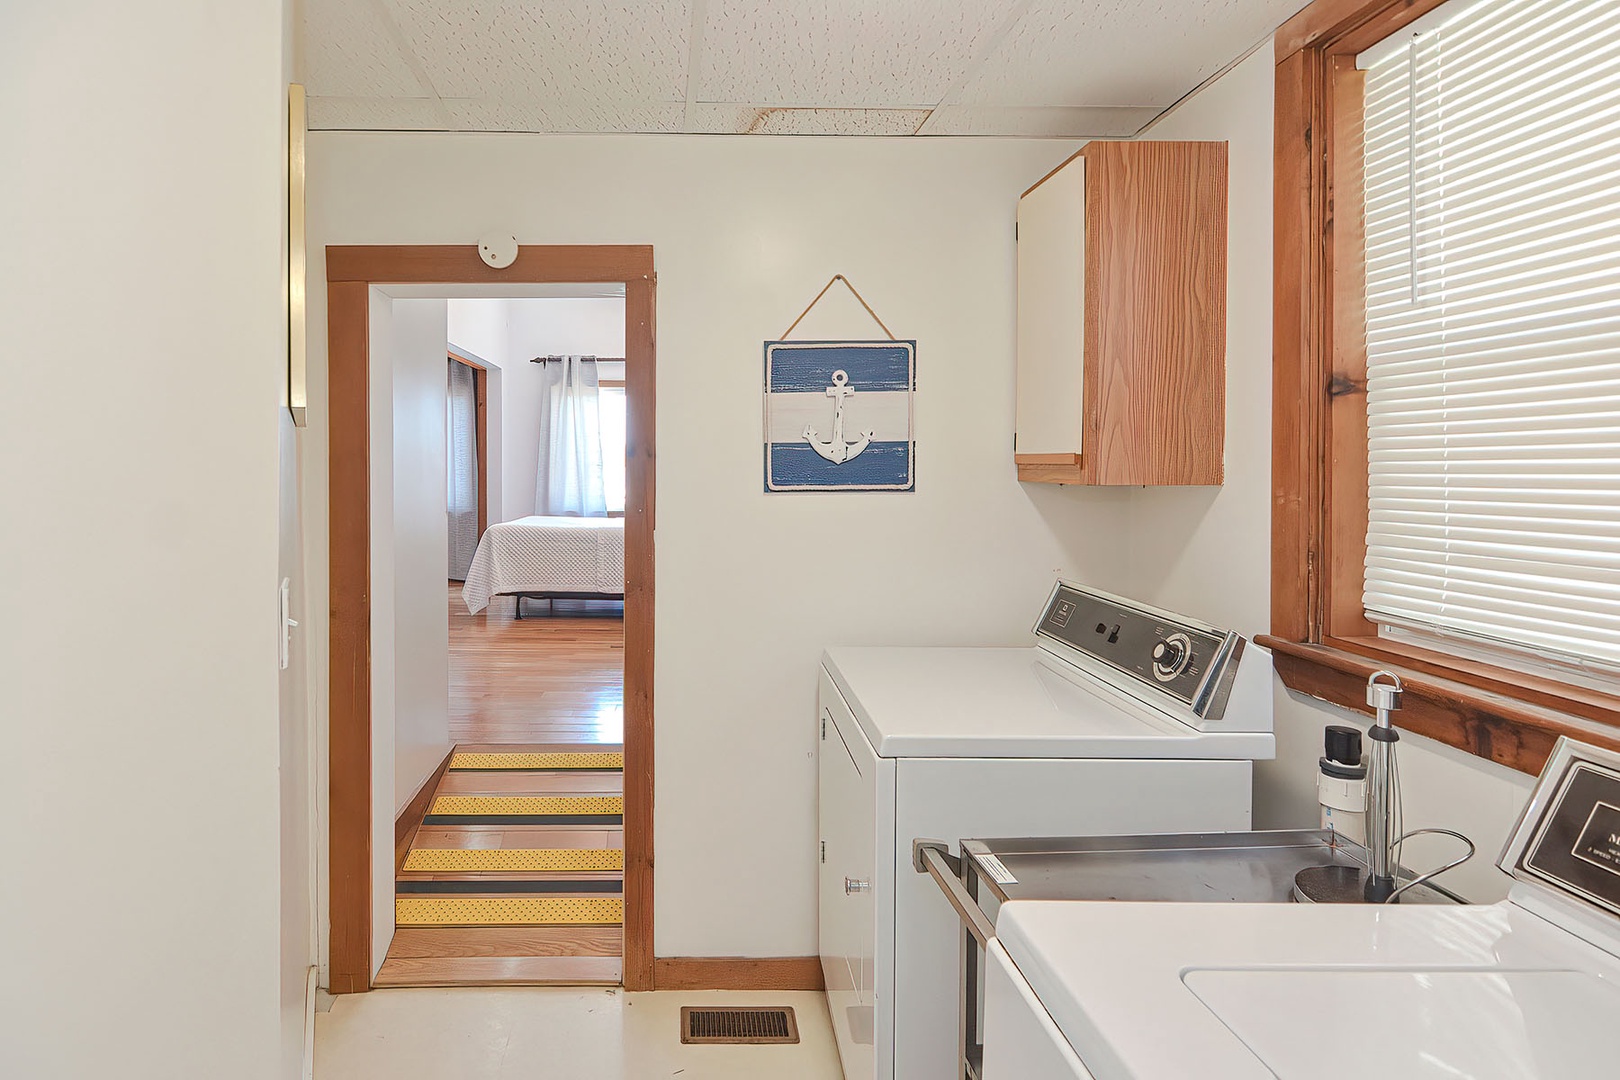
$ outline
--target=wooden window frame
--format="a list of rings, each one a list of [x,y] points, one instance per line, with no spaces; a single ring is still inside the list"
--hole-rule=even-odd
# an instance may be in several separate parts
[[[1620,697],[1378,636],[1362,605],[1368,515],[1365,308],[1359,147],[1363,80],[1354,56],[1439,6],[1445,0],[1316,0],[1277,31],[1275,72],[1272,633],[1256,639],[1273,651],[1277,672],[1289,689],[1364,713],[1366,677],[1382,666],[1400,673],[1408,689],[1399,726],[1521,771],[1538,773],[1561,734],[1620,750]]]

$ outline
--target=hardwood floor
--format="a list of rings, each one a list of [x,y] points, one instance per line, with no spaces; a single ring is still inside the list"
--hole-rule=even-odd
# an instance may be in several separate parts
[[[610,602],[556,601],[556,615],[547,615],[544,603],[525,601],[525,619],[515,619],[515,597],[496,597],[480,615],[469,615],[461,598],[459,583],[449,584],[450,651],[450,724],[453,743],[622,743],[624,639],[622,605]]]
[[[526,619],[515,620],[513,598],[497,598],[485,612],[469,616],[454,582],[449,591],[451,736],[459,754],[506,755],[490,759],[452,759],[432,797],[480,800],[517,797],[599,798],[623,796],[623,771],[601,752],[622,752],[624,632],[621,607],[615,604],[558,602],[555,616],[547,616],[545,605],[526,601]],[[602,866],[622,865],[622,859],[597,854],[592,869],[513,870],[508,859],[478,859],[484,867],[455,872],[400,870],[397,887],[400,900],[436,900],[433,909],[456,909],[441,925],[399,925],[374,985],[382,986],[440,986],[494,984],[617,984],[622,978],[623,926],[579,923],[480,925],[514,917],[497,909],[512,902],[557,901],[558,920],[566,920],[572,901],[595,903],[623,896],[623,873]],[[588,824],[515,824],[494,813],[486,823],[475,813],[435,824],[431,812],[412,842],[411,852],[435,850],[581,852],[623,851],[622,816]],[[536,768],[519,754],[592,754],[588,768]]]

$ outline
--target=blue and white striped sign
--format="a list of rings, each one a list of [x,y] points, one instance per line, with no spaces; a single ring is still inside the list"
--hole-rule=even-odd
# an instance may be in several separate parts
[[[915,487],[912,400],[915,384],[915,341],[765,342],[765,399],[764,422],[765,491],[912,491]]]

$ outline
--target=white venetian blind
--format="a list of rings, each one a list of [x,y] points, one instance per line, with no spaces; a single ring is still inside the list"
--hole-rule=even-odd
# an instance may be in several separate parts
[[[1607,668],[1620,667],[1620,3],[1609,0],[1485,0],[1440,8],[1424,28],[1364,53],[1370,519],[1364,601],[1370,619],[1383,625],[1462,637]]]

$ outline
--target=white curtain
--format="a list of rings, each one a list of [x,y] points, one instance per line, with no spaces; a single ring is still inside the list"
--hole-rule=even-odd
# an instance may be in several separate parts
[[[475,552],[478,541],[478,459],[476,437],[476,375],[471,367],[453,360],[448,362],[447,405],[447,494],[449,549],[449,579],[464,582]]]
[[[606,516],[597,364],[593,357],[568,356],[543,360],[544,379],[541,405],[539,455],[534,512],[540,515],[598,517]]]

